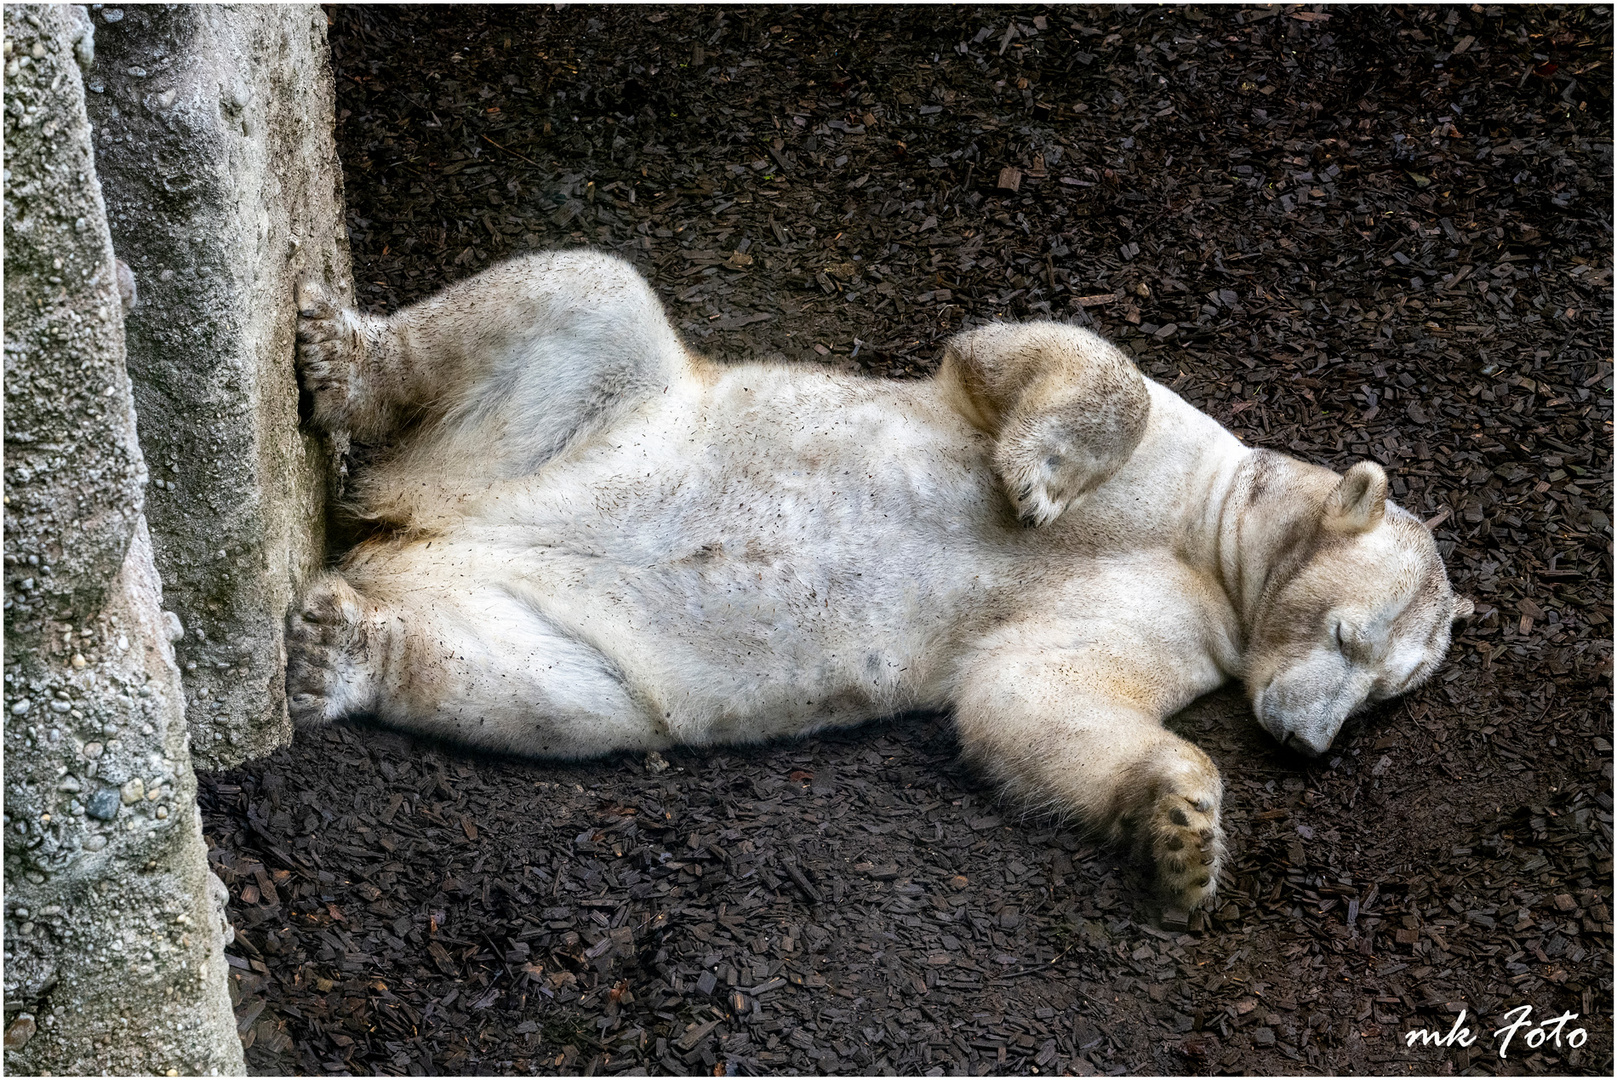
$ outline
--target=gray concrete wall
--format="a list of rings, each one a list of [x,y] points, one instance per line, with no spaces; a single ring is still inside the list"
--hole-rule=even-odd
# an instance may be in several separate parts
[[[4,14],[5,112],[5,360],[4,967],[5,1065],[7,1073],[241,1073],[244,1066],[225,984],[223,887],[208,870],[196,804],[180,678],[171,647],[175,619],[165,611],[142,510],[147,473],[136,435],[117,273],[92,151],[81,72],[93,60],[94,37],[84,8],[7,5]]]
[[[334,91],[322,10],[316,5],[107,6],[94,13],[99,63],[89,82],[89,108],[115,247],[135,271],[141,299],[127,321],[128,354],[143,447],[153,475],[147,511],[168,601],[185,628],[176,650],[184,671],[193,753],[199,767],[220,768],[266,753],[291,739],[284,698],[284,617],[305,579],[320,568],[325,554],[324,509],[332,476],[330,448],[300,430],[295,372],[293,282],[305,273],[351,295],[351,275],[342,208],[341,173],[334,146]]]

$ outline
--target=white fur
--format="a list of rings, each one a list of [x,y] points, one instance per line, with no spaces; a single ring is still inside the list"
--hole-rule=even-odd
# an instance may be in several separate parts
[[[292,697],[307,719],[371,711],[398,725],[512,753],[575,757],[620,750],[752,741],[856,723],[909,708],[954,708],[966,751],[1023,796],[1148,846],[1169,889],[1187,904],[1212,896],[1222,847],[1219,773],[1203,752],[1162,728],[1162,719],[1231,677],[1247,677],[1259,719],[1278,736],[1323,751],[1346,716],[1372,694],[1407,689],[1441,660],[1456,607],[1428,533],[1395,507],[1381,515],[1370,473],[1349,492],[1335,474],[1244,446],[1170,390],[1151,382],[1145,434],[1119,471],[1045,528],[1023,529],[995,471],[993,438],[966,420],[947,381],[884,382],[793,366],[713,366],[683,349],[646,286],[622,263],[592,253],[561,253],[508,265],[362,331],[370,345],[309,355],[356,385],[384,361],[412,373],[428,418],[405,437],[403,455],[367,479],[365,510],[404,528],[399,538],[363,545],[310,597],[301,630],[332,625],[331,596],[361,605],[348,630],[307,646]],[[368,388],[351,385],[321,407],[333,418]],[[1334,644],[1338,622],[1353,634],[1351,656]]]

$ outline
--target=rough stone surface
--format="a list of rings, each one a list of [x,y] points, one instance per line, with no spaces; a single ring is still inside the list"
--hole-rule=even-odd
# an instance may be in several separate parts
[[[145,467],[136,441],[116,268],[92,155],[80,68],[93,60],[91,25],[82,7],[8,5],[5,11],[5,623],[4,957],[5,1067],[8,1073],[241,1073],[244,1068],[225,981],[222,884],[208,871],[197,812],[180,680],[142,508]],[[118,793],[138,779],[142,798],[126,805]]]
[[[350,293],[350,269],[342,213],[341,176],[333,141],[333,90],[322,10],[314,5],[105,7],[94,14],[100,62],[89,82],[89,108],[115,247],[134,270],[141,300],[126,323],[141,443],[154,475],[147,511],[167,595],[186,632],[176,648],[184,670],[193,752],[199,766],[220,767],[261,755],[291,739],[284,698],[284,617],[305,578],[320,568],[325,554],[324,509],[333,475],[330,448],[300,430],[294,359],[294,281],[305,274]]]
[[[22,8],[23,15],[7,15],[7,34],[16,23],[19,33],[6,57],[5,117],[6,485],[8,490],[6,552],[8,600],[15,586],[18,608],[7,605],[8,653],[35,624],[19,615],[57,613],[76,623],[102,608],[106,592],[127,551],[147,479],[139,450],[124,364],[117,287],[87,133],[74,130],[75,112],[82,115],[82,84],[76,71],[26,18],[34,9]],[[23,348],[60,351],[62,362],[50,365],[24,363]],[[31,56],[33,41],[46,41],[47,56]],[[89,36],[88,23],[70,32]]]

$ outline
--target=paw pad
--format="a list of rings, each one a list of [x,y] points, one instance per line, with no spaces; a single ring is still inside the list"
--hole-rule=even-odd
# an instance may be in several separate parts
[[[315,725],[332,721],[352,711],[357,662],[365,644],[361,621],[362,607],[358,594],[339,576],[329,575],[317,581],[307,592],[300,607],[288,616],[286,637],[287,659],[286,690],[289,713],[296,725]]]
[[[296,362],[303,386],[313,398],[315,420],[327,427],[341,427],[359,348],[359,338],[353,320],[330,290],[316,282],[306,281],[298,283],[295,296],[298,308]]]
[[[1188,909],[1211,902],[1224,852],[1223,834],[1218,821],[1217,796],[1206,792],[1185,793],[1171,786],[1157,800],[1150,813],[1148,827],[1150,843],[1161,885],[1175,904]]]

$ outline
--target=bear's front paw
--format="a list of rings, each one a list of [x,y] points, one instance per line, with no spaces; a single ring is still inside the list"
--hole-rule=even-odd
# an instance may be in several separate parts
[[[296,299],[298,308],[296,361],[303,388],[312,396],[314,421],[327,430],[346,427],[351,384],[356,377],[356,366],[360,357],[361,343],[357,322],[330,290],[316,282],[304,281],[297,284]]]
[[[997,468],[1020,521],[1026,527],[1042,527],[1056,520],[1098,482],[1093,469],[1069,448],[1041,445],[1003,446],[997,456]]]
[[[1224,835],[1220,823],[1220,786],[1215,772],[1210,781],[1200,777],[1185,777],[1167,787],[1156,799],[1147,825],[1150,848],[1157,870],[1159,884],[1172,903],[1187,910],[1211,902],[1215,894],[1225,851]]]
[[[317,580],[306,593],[299,609],[288,615],[286,639],[287,651],[286,693],[289,712],[294,723],[303,727],[331,722],[363,706],[366,679],[362,669],[365,637],[361,620],[363,609],[359,595],[337,574],[328,574]]]

